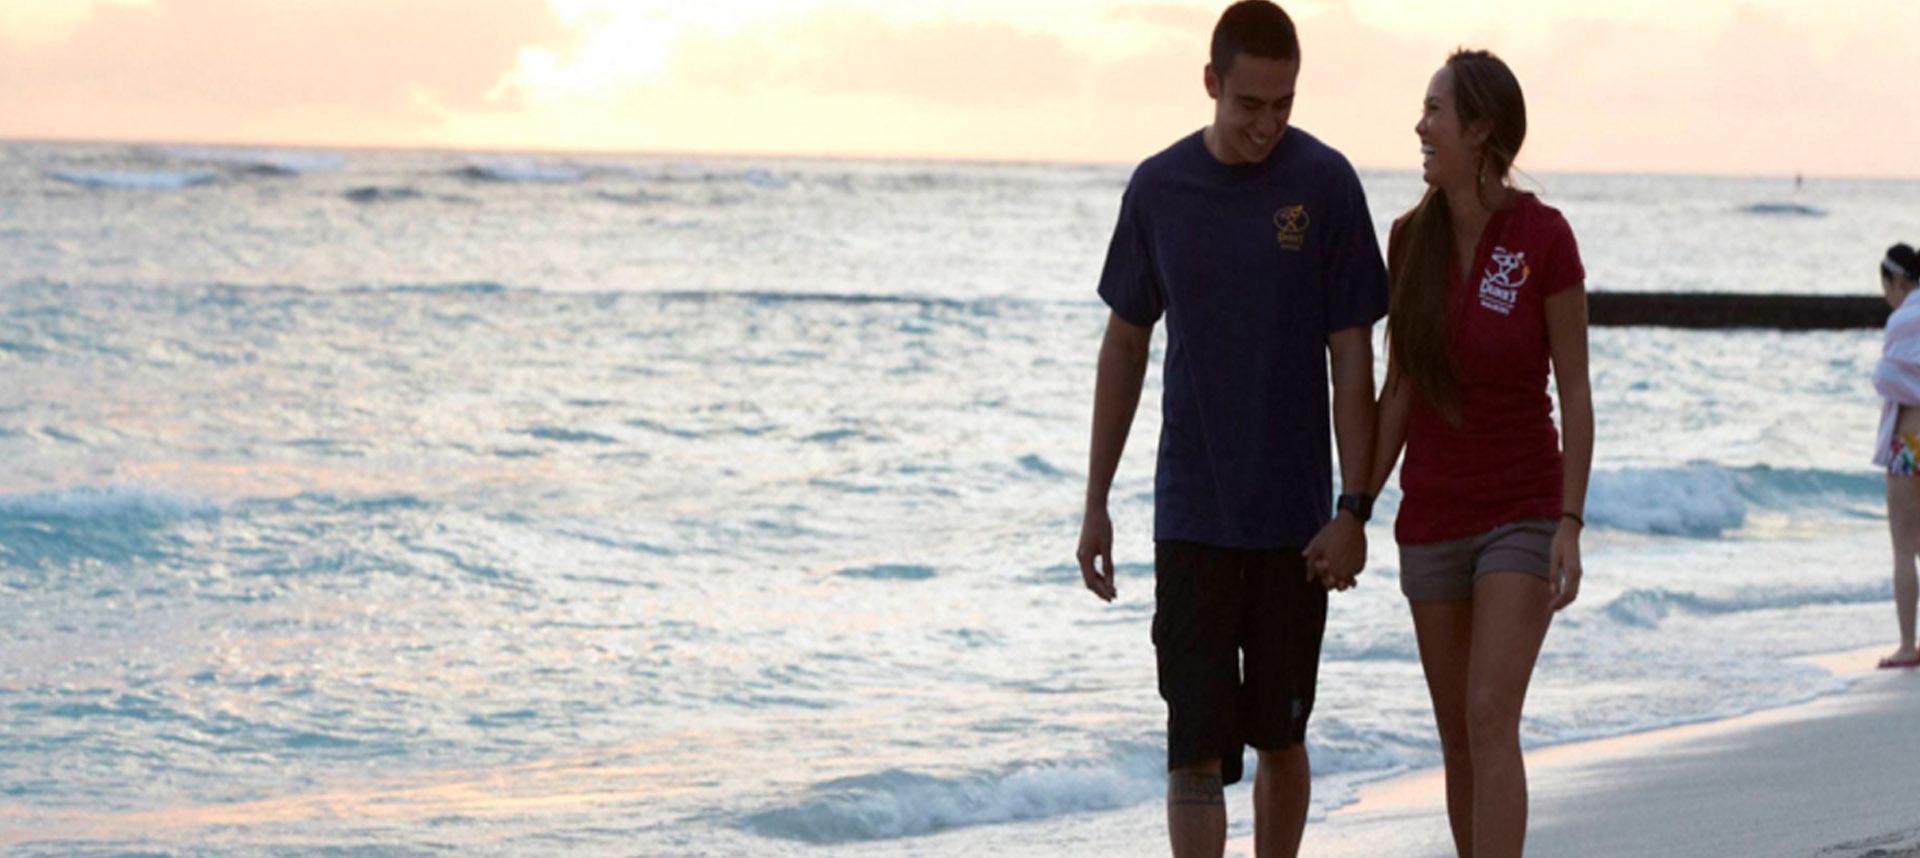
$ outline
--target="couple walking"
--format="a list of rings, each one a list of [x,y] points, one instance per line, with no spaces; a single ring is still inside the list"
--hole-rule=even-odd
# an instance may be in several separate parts
[[[1587,368],[1584,274],[1573,235],[1560,213],[1507,183],[1526,128],[1521,88],[1505,64],[1488,52],[1456,52],[1431,78],[1417,126],[1427,191],[1420,203],[1394,223],[1384,267],[1361,186],[1345,157],[1289,122],[1302,55],[1291,19],[1267,0],[1245,0],[1228,8],[1215,28],[1204,81],[1215,104],[1214,122],[1141,164],[1128,184],[1098,290],[1112,310],[1100,352],[1085,516],[1078,554],[1086,585],[1103,600],[1115,597],[1108,495],[1142,389],[1153,324],[1167,321],[1163,415],[1155,490],[1155,613],[1152,626],[1160,693],[1168,704],[1169,826],[1175,856],[1220,856],[1227,826],[1222,787],[1240,780],[1244,745],[1258,750],[1254,790],[1256,852],[1263,858],[1296,854],[1307,812],[1310,771],[1304,740],[1312,705],[1329,592],[1350,588],[1366,563],[1365,520],[1405,447],[1397,525],[1401,573],[1443,747],[1449,817],[1459,855],[1492,858],[1522,854],[1528,797],[1517,729],[1527,685],[1553,612],[1574,600],[1580,580],[1579,535],[1594,434]],[[1376,402],[1370,327],[1388,317],[1388,373]],[[1564,456],[1546,387],[1550,368],[1562,401]],[[1343,492],[1332,506],[1330,449],[1337,446]]]

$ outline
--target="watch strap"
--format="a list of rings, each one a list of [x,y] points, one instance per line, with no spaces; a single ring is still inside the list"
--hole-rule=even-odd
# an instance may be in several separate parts
[[[1370,520],[1373,498],[1369,495],[1353,493],[1339,495],[1336,505],[1335,514],[1343,510],[1352,512],[1359,521],[1364,523]]]

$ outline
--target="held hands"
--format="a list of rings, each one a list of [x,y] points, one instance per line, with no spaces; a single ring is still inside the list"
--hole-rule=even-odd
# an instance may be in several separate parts
[[[1550,585],[1553,598],[1551,606],[1555,613],[1573,603],[1577,597],[1582,574],[1579,541],[1582,524],[1570,518],[1563,517],[1559,523],[1551,544],[1550,557]]]
[[[1337,515],[1317,534],[1303,553],[1307,561],[1307,577],[1329,590],[1343,591],[1353,587],[1366,562],[1367,544],[1363,525],[1352,516],[1344,513]],[[1112,524],[1105,507],[1089,505],[1083,519],[1082,530],[1076,555],[1086,587],[1104,601],[1111,602],[1116,598],[1115,573],[1112,557]],[[1577,536],[1574,543],[1574,581],[1578,578]],[[1555,544],[1556,570],[1560,553],[1560,538],[1556,535]]]
[[[1349,513],[1342,512],[1335,515],[1316,535],[1302,554],[1307,559],[1307,580],[1316,581],[1329,590],[1343,591],[1355,587],[1357,575],[1363,570],[1367,556],[1367,544],[1363,525]]]
[[[1099,506],[1089,503],[1084,515],[1081,536],[1076,554],[1086,587],[1105,602],[1112,602],[1117,595],[1112,554],[1112,524],[1104,505]],[[1096,562],[1104,558],[1104,572],[1099,569]]]

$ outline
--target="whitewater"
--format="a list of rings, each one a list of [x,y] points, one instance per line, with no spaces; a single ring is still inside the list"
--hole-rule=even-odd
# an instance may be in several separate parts
[[[1150,648],[1152,452],[1159,425],[1159,349],[1113,496],[1120,597],[1108,606],[1084,591],[1074,561],[1097,339],[1107,316],[1092,289],[1129,168],[1118,165],[992,164],[0,143],[0,848],[23,856],[817,855],[1158,854],[1165,730]],[[1605,328],[1591,332],[1598,436],[1581,600],[1554,622],[1529,699],[1523,739],[1530,748],[1702,721],[1834,694],[1845,682],[1800,657],[1892,641],[1882,481],[1870,464],[1878,331],[1787,333]],[[1913,183],[1650,176],[1537,176],[1579,235],[1592,289],[1868,294],[1885,245],[1920,237]],[[1312,730],[1316,815],[1347,802],[1356,786],[1440,759],[1390,539],[1398,492],[1389,490],[1368,533],[1374,550],[1359,589],[1334,597]],[[1362,171],[1378,229],[1418,198],[1414,173]]]

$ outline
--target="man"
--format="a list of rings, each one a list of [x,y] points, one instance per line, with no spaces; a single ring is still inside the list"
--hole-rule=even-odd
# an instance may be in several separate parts
[[[1308,807],[1310,769],[1303,741],[1313,701],[1328,589],[1345,589],[1365,563],[1368,496],[1341,495],[1333,516],[1326,370],[1331,353],[1334,421],[1344,486],[1366,486],[1374,415],[1370,328],[1386,311],[1385,272],[1358,177],[1342,155],[1288,123],[1301,61],[1296,32],[1285,11],[1265,0],[1247,0],[1227,8],[1214,31],[1204,85],[1216,104],[1213,123],[1139,165],[1128,185],[1098,290],[1112,310],[1100,353],[1085,516],[1078,554],[1086,585],[1105,601],[1114,599],[1112,529],[1105,502],[1141,392],[1153,324],[1167,318],[1163,421],[1155,492],[1156,610],[1153,624],[1160,692],[1168,704],[1169,828],[1175,857],[1222,855],[1227,825],[1222,788],[1241,777],[1243,744],[1259,751],[1254,793],[1256,853],[1263,857],[1296,855]]]

